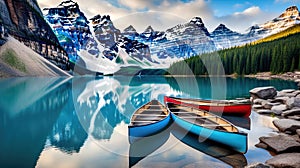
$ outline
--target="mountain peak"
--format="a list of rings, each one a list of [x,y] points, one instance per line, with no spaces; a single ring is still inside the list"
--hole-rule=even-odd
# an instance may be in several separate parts
[[[144,32],[145,33],[150,33],[154,32],[154,30],[151,25],[149,26],[148,26]]]
[[[131,25],[129,26],[123,30],[125,31],[123,32],[136,32],[136,29]]]
[[[68,7],[69,6],[77,6],[78,8],[78,6],[77,2],[75,2],[71,0],[66,0],[62,1],[59,5],[60,6]]]
[[[193,18],[192,18],[190,22],[191,24],[204,25],[202,19],[199,17],[195,17]]]
[[[228,29],[224,24],[220,24],[216,29],[226,29],[224,28]]]
[[[298,10],[297,6],[291,6],[287,8],[286,11],[298,11]]]
[[[239,33],[233,31],[225,26],[224,24],[220,24],[211,34],[212,37],[217,36],[223,35],[228,36],[238,36],[241,34],[237,34]]]
[[[283,13],[278,17],[280,18],[291,17],[291,16],[295,17],[299,17],[300,15],[299,11],[297,7],[298,6],[291,6],[287,8],[284,13]]]

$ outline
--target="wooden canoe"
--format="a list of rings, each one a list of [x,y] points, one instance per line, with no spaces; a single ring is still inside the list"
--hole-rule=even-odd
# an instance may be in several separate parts
[[[167,103],[167,107],[171,114],[171,118],[173,119],[174,123],[187,131],[200,136],[205,139],[208,139],[221,144],[228,146],[229,148],[241,153],[247,153],[247,134],[239,131],[236,126],[224,119],[218,116],[213,114],[206,111],[195,108],[182,105],[179,105],[171,103]]]
[[[152,100],[152,101],[144,105],[137,110],[136,110],[131,119],[130,123],[128,127],[129,138],[129,142],[132,143],[136,140],[145,137],[156,134],[157,133],[165,129],[168,125],[170,121],[170,114],[168,110],[158,101],[156,100]]]
[[[164,99],[165,103],[170,102],[168,103],[180,104],[204,110],[218,114],[218,115],[222,114],[229,115],[235,115],[249,117],[251,113],[251,105],[250,101],[246,100],[211,100],[193,99],[181,98],[169,97],[165,96]]]

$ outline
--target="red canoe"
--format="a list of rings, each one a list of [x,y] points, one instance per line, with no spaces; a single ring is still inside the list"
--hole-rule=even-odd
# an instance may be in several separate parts
[[[246,117],[250,116],[251,112],[251,105],[250,101],[246,100],[209,100],[193,99],[181,98],[169,97],[165,96],[164,98],[164,102],[167,103],[167,102],[177,104],[181,104],[192,107],[200,109],[219,114],[233,115],[246,116]]]

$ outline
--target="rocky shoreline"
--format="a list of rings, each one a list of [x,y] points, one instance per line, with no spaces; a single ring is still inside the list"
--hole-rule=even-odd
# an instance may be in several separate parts
[[[266,168],[270,167],[281,168],[285,167],[294,168],[300,168],[300,90],[289,89],[278,91],[274,87],[271,86],[267,87],[261,87],[250,90],[251,98],[250,98],[253,105],[253,110],[260,114],[265,115],[277,116],[279,118],[273,121],[274,126],[278,129],[277,133],[278,134],[270,137],[259,137],[260,142],[255,146],[257,147],[265,149],[271,152],[274,157],[268,160],[264,163],[259,163],[252,165],[247,166],[247,168],[259,168],[263,167]],[[297,81],[300,75],[296,77],[291,77],[281,76],[280,79],[291,80],[291,79]]]
[[[298,83],[300,83],[300,71],[296,71],[294,72],[288,72],[281,74],[273,74],[270,72],[265,72],[259,73],[252,75],[245,75],[244,77],[254,78],[268,80],[272,79],[276,79],[289,80],[294,81]],[[298,86],[300,86],[299,84]]]

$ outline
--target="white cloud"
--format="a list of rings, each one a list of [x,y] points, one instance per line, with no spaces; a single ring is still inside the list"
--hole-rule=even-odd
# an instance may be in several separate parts
[[[261,9],[257,6],[253,6],[251,7],[246,9],[242,12],[237,12],[233,14],[236,16],[240,16],[238,15],[242,16],[244,15],[245,16],[253,16],[258,15],[262,13]]]
[[[235,31],[237,31],[243,33],[251,26],[257,24],[261,24],[274,18],[279,14],[276,14],[268,12],[268,13],[263,11],[257,6],[253,6],[251,7],[250,7],[241,12],[237,12],[231,15],[223,16],[215,19],[220,23],[225,23],[226,26]]]
[[[153,6],[151,5],[152,1],[146,0],[118,0],[118,1],[120,4],[125,6],[131,9],[144,9],[150,6]]]

